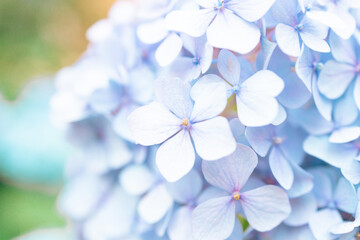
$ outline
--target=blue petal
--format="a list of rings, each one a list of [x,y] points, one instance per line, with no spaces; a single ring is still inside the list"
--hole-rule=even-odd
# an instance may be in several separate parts
[[[225,239],[230,236],[233,230],[235,222],[235,203],[232,199],[232,196],[228,196],[226,197],[216,198],[207,201],[201,204],[194,209],[192,217],[193,237],[199,240],[212,240]]]
[[[214,161],[203,161],[202,165],[202,169],[204,174],[205,179],[211,184],[215,186],[225,190],[231,193],[234,191],[240,191],[244,185],[257,165],[258,160],[256,155],[253,150],[249,147],[244,145],[238,144],[236,149],[234,153],[227,157]]]

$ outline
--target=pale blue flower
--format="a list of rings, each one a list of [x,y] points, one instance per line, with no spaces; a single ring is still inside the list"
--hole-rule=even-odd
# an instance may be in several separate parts
[[[282,79],[272,72],[267,70],[261,70],[246,79],[240,75],[248,75],[248,71],[251,75],[252,70],[249,71],[246,66],[242,69],[240,67],[240,63],[236,57],[231,52],[226,50],[222,50],[219,55],[218,60],[218,67],[219,71],[224,78],[223,79],[213,74],[206,75],[197,81],[193,88],[193,92],[192,93],[194,97],[205,92],[206,87],[215,84],[222,84],[225,86],[228,98],[229,97],[234,94],[236,95],[237,113],[240,120],[245,126],[262,126],[271,123],[276,119],[280,107],[275,97],[280,94],[284,87]],[[239,74],[243,69],[245,74]]]
[[[330,52],[330,47],[324,39],[328,36],[328,27],[316,21],[309,18],[305,15],[299,14],[297,1],[293,0],[277,0],[272,9],[272,13],[273,17],[278,23],[275,30],[276,40],[281,50],[288,55],[296,57],[300,55],[301,49],[303,44],[316,51],[323,52]]]
[[[206,160],[214,160],[231,154],[235,149],[235,141],[232,135],[228,122],[225,118],[216,116],[223,111],[226,105],[226,99],[225,90],[222,85],[212,85],[210,97],[207,93],[201,95],[196,98],[194,103],[190,96],[190,85],[177,78],[159,79],[157,88],[158,96],[160,102],[155,102],[137,109],[128,117],[129,124],[136,142],[146,146],[158,144],[162,143],[157,152],[156,161],[159,169],[163,176],[169,181],[175,181],[179,179],[192,169],[195,159],[195,153],[191,138],[193,141],[197,152],[200,157]]]
[[[257,156],[250,148],[244,145],[238,144],[236,150],[232,155],[216,161],[203,161],[202,167],[205,179],[211,184],[225,191],[223,196],[205,201],[195,208],[192,221],[193,225],[193,233],[195,239],[226,239],[232,233],[235,222],[236,206],[239,202],[246,217],[252,227],[259,231],[268,231],[272,229],[282,222],[290,214],[290,206],[288,198],[285,192],[279,187],[269,185],[260,187],[252,190],[243,192],[242,189],[255,168],[257,164]]]
[[[235,51],[239,53],[247,53],[254,49],[259,42],[260,38],[260,32],[257,26],[253,23],[263,17],[274,2],[274,0],[265,1],[257,0],[195,0],[202,8],[196,11],[172,11],[165,19],[168,28],[175,31],[184,32],[194,37],[198,37],[206,33],[209,43],[213,46],[219,48],[223,48]]]
[[[359,57],[359,47],[353,38],[348,40],[344,40],[340,38],[333,34],[330,34],[330,43],[332,47],[332,54],[335,60],[331,60],[325,63],[324,67],[319,76],[318,85],[320,92],[324,94],[327,98],[332,99],[336,99],[342,96],[350,85],[355,81],[355,84],[353,90],[353,97],[355,101],[358,108],[360,109],[360,97],[358,93],[360,90],[360,79],[359,70],[360,66]]]
[[[260,156],[264,157],[269,154],[269,163],[271,171],[276,179],[282,187],[289,191],[289,196],[296,197],[308,192],[312,189],[312,177],[308,173],[298,166],[302,161],[304,157],[304,152],[302,148],[302,143],[304,139],[304,133],[299,129],[294,128],[286,124],[281,124],[283,125],[275,126],[269,125],[269,126],[254,128],[248,127],[245,134],[250,144],[253,148]]]

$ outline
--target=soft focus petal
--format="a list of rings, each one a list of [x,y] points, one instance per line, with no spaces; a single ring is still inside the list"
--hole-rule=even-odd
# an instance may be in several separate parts
[[[344,127],[334,130],[331,134],[329,138],[329,142],[336,143],[344,143],[352,141],[360,137],[360,127],[354,126],[350,127]]]
[[[246,131],[245,134],[251,146],[261,157],[265,157],[267,154],[269,150],[272,145],[272,135],[273,127],[271,126],[267,126],[263,127],[247,127],[245,131]]]
[[[190,203],[196,200],[197,197],[200,193],[202,189],[202,179],[200,175],[196,170],[192,170],[182,178],[178,181],[174,183],[169,183],[166,185],[167,189],[170,194],[174,199],[176,201],[183,204]]]
[[[169,139],[160,146],[157,152],[156,157],[156,162],[160,172],[166,180],[170,182],[174,182],[178,180],[191,170],[194,164],[195,160],[195,154],[193,146],[191,142],[190,136],[188,131],[183,130],[174,136]]]
[[[205,121],[200,122],[192,125],[191,134],[196,150],[200,157],[206,160],[215,160],[229,155],[235,151],[236,145],[234,137],[232,135],[230,127],[228,121],[223,117],[217,117],[212,119]]]
[[[306,224],[310,219],[312,215],[316,212],[317,208],[317,204],[314,195],[310,194],[305,194],[305,195],[295,198],[290,199],[291,209],[292,209],[291,213],[288,218],[284,221],[284,223],[290,226],[300,226]]]
[[[301,51],[300,46],[300,40],[298,34],[298,33],[293,27],[280,23],[276,26],[275,34],[276,36],[276,40],[281,50],[288,55],[296,57],[299,56]]]
[[[227,100],[226,91],[225,87],[223,83],[219,83],[217,84],[209,84],[204,87],[203,91],[200,95],[196,96],[194,107],[190,117],[190,121],[194,123],[200,121],[208,120],[220,114],[225,108],[227,104]]]
[[[356,160],[353,160],[349,162],[351,163],[345,164],[346,165],[342,166],[341,171],[344,177],[354,184],[359,184],[360,182],[360,162]]]
[[[358,201],[355,188],[354,187],[349,181],[342,177],[338,180],[338,181],[334,194],[334,200],[337,207],[339,209],[348,213],[353,214],[355,213],[356,208],[358,204]]]
[[[336,62],[330,59],[325,65],[319,76],[318,85],[320,92],[324,94],[327,98],[334,99],[339,98],[345,91],[351,82],[354,78],[355,74],[353,66],[341,63]]]
[[[232,94],[233,96],[233,91],[232,87],[221,78],[218,76],[214,74],[207,74],[199,79],[192,88],[191,91],[191,97],[195,100],[196,100],[198,96],[199,96],[205,92],[207,88],[214,84],[216,85],[219,84],[219,83],[224,85],[226,89],[227,98],[228,96],[229,98]]]
[[[261,70],[255,74],[243,83],[236,97],[238,116],[240,120],[244,125],[249,126],[261,126],[266,125],[270,123],[276,118],[279,108],[278,103],[274,97],[276,96],[283,90],[284,86],[282,79],[272,72],[267,70]]]
[[[237,148],[233,154],[227,157],[214,161],[203,161],[202,165],[202,169],[206,180],[211,184],[215,186],[225,190],[231,193],[234,191],[239,191],[245,184],[253,171],[257,165],[257,157],[253,150],[246,146],[241,144],[237,144]]]
[[[240,64],[235,55],[229,51],[225,49],[224,49],[222,50],[221,50],[218,56],[218,62],[217,64],[219,71],[226,81],[233,85],[237,85],[239,83],[240,77]]]
[[[164,217],[166,213],[171,207],[173,203],[173,200],[166,190],[165,186],[162,184],[160,184],[153,189],[144,196],[140,201],[138,207],[138,212],[142,219],[149,223],[156,223]]]
[[[124,236],[130,232],[132,226],[136,211],[136,199],[126,194],[124,190],[117,188],[116,187],[113,191],[98,210],[89,220],[85,222],[83,229],[84,233],[84,237],[87,239],[116,239]]]
[[[289,201],[285,191],[280,188],[276,186],[268,185],[241,194],[240,198],[240,202],[245,213],[245,215],[250,224],[255,230],[263,232],[264,231],[268,231],[272,229],[281,223],[285,219],[289,216],[291,209]]]
[[[344,39],[348,39],[353,34],[354,30],[352,26],[348,26],[342,19],[335,14],[332,13],[328,11],[317,11],[313,10],[315,11],[307,11],[306,16],[323,24],[330,27],[337,35]]]
[[[336,238],[338,237],[330,233],[331,228],[336,226],[342,222],[342,219],[340,214],[337,210],[327,209],[323,209],[314,214],[310,220],[309,225],[311,230],[316,238],[317,239],[331,240]]]
[[[182,46],[182,42],[180,37],[176,34],[174,33],[169,34],[166,39],[162,42],[158,48],[155,53],[155,57],[159,64],[159,65],[163,67],[168,65],[175,60],[175,59],[179,54],[181,50]]]
[[[173,11],[166,16],[165,21],[166,27],[170,30],[181,32],[183,32],[191,36],[195,37],[199,37],[205,33],[210,23],[217,13],[212,9],[204,9],[197,11]]]
[[[155,90],[157,99],[173,113],[179,118],[181,119],[185,118],[189,118],[193,107],[193,103],[190,97],[190,92],[191,88],[189,84],[181,79],[177,78],[159,78],[156,82]]]
[[[313,181],[313,177],[307,172],[299,166],[291,161],[289,162],[292,168],[294,175],[294,180],[290,190],[288,190],[288,196],[292,198],[300,196],[310,192],[312,189],[314,185]]]
[[[227,2],[225,6],[247,21],[252,22],[256,21],[263,17],[273,4],[274,4],[275,0],[269,0],[265,1],[261,0],[244,0],[240,1],[231,1]]]
[[[181,120],[178,118],[167,109],[162,104],[154,102],[148,105],[139,108],[134,111],[129,115],[128,119],[129,125],[133,135],[136,142],[147,146],[156,144],[161,143],[180,130]]]
[[[358,76],[355,83],[354,92],[354,99],[357,106],[360,111],[360,93],[359,95],[360,91],[360,76]]]
[[[329,142],[327,136],[322,136],[318,137],[314,136],[310,136],[305,140],[304,145],[304,149],[307,153],[316,157],[336,167],[340,167],[350,162],[357,154],[357,150],[350,145],[344,144],[337,144]]]
[[[200,240],[214,240],[225,239],[230,236],[233,230],[235,222],[235,202],[233,202],[231,196],[212,199],[205,202],[196,207],[193,212],[192,219],[193,235],[195,239]]]
[[[123,188],[130,194],[135,195],[140,195],[146,192],[155,182],[155,177],[150,170],[150,169],[143,165],[134,165],[128,167],[122,171],[119,177],[120,183]]]
[[[160,18],[154,21],[141,24],[137,29],[137,34],[140,40],[145,43],[148,44],[152,44],[156,43],[160,41],[166,37],[168,33],[168,31],[165,27],[164,20],[163,18]]]
[[[216,17],[209,27],[207,31],[207,35],[209,43],[213,46],[219,48],[223,48],[227,49],[243,54],[247,53],[253,50],[259,42],[260,38],[260,32],[258,28],[253,24],[245,21],[228,10],[224,9],[223,11],[218,13]]]
[[[274,176],[281,186],[288,190],[290,189],[293,183],[294,179],[294,174],[290,165],[288,161],[283,155],[278,147],[273,147],[270,153],[269,158],[269,162],[271,170]]]
[[[186,206],[184,206],[178,209],[177,209],[173,216],[172,215],[171,221],[168,228],[168,233],[170,240],[175,240],[192,239],[192,227],[191,223],[192,217],[192,209]]]

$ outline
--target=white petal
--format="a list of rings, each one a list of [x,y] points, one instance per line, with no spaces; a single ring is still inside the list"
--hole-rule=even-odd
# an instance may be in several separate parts
[[[148,105],[139,108],[134,111],[129,115],[128,119],[129,125],[133,135],[136,142],[146,146],[157,144],[161,143],[180,130],[181,120],[174,115],[166,108],[162,104],[154,102]]]
[[[161,44],[158,48],[155,53],[155,57],[159,64],[159,65],[163,67],[168,65],[172,62],[173,62],[180,52],[182,47],[182,41],[180,37],[176,34],[175,33],[171,33]]]
[[[252,76],[241,84],[241,91],[251,92],[255,92],[266,96],[270,96],[274,97],[280,94],[284,88],[284,83],[283,81],[278,75],[271,71],[267,70],[262,70],[257,72]]]
[[[137,34],[140,40],[145,43],[148,44],[153,44],[159,42],[167,36],[168,32],[169,31],[165,28],[164,19],[160,18],[154,21],[141,24],[137,29]]]
[[[360,111],[360,93],[359,95],[360,91],[360,76],[358,76],[355,83],[354,92],[354,99],[357,106]]]
[[[330,48],[328,44],[325,40],[321,39],[318,38],[308,33],[304,32],[300,32],[300,35],[305,44],[310,48],[315,51],[322,52],[330,52]]]
[[[164,185],[165,184],[160,184],[153,189],[146,195],[140,200],[138,207],[138,212],[142,219],[151,224],[160,221],[171,207],[173,203],[173,199],[171,197],[168,193]]]
[[[342,177],[338,180],[338,181],[334,194],[334,200],[336,203],[336,207],[341,210],[348,213],[353,214],[355,213],[358,203],[358,201],[355,188],[354,187],[349,181]]]
[[[135,195],[140,195],[146,192],[155,182],[155,177],[150,170],[150,169],[143,165],[134,165],[128,167],[122,171],[119,177],[120,183],[125,190],[130,194]]]
[[[244,0],[238,1],[235,0],[231,1],[227,1],[225,7],[233,11],[244,19],[250,22],[253,22],[258,20],[264,16],[268,11],[273,4],[274,4],[275,0]]]
[[[238,116],[240,120],[244,125],[249,126],[263,126],[271,123],[274,121],[278,114],[279,105],[277,101],[274,97],[278,95],[282,90],[284,86],[283,82],[277,75],[270,71],[264,70],[258,72],[251,77],[242,84],[239,92],[236,97]]]
[[[228,196],[219,198],[211,199],[201,204],[194,209],[192,219],[193,235],[196,240],[214,240],[225,239],[230,236],[233,230],[235,222],[235,202],[232,201],[232,196]]]
[[[195,158],[195,154],[193,146],[191,142],[190,136],[188,131],[183,130],[174,136],[169,139],[160,146],[157,152],[156,157],[156,162],[160,172],[166,180],[170,182],[174,182],[178,180],[191,170],[194,164]]]
[[[171,221],[168,228],[168,233],[170,240],[182,240],[186,239],[191,240],[192,238],[192,227],[191,223],[192,217],[192,209],[186,206],[183,206],[176,210],[176,211],[172,217]]]
[[[213,8],[218,6],[218,0],[195,0],[201,7],[206,8]]]
[[[156,96],[158,100],[180,119],[189,118],[192,111],[193,105],[193,101],[191,100],[190,93],[191,88],[190,84],[177,77],[171,78],[161,78],[157,79],[155,89]]]
[[[240,191],[245,184],[257,165],[258,161],[257,156],[253,150],[249,147],[241,144],[237,144],[237,147],[234,153],[227,157],[214,161],[202,161],[202,168],[205,179],[212,185],[225,190],[230,193],[233,191]]]
[[[305,195],[295,198],[290,199],[291,209],[292,209],[291,213],[287,219],[283,222],[290,226],[300,226],[306,224],[307,224],[311,217],[316,211],[317,210],[317,206],[316,199],[313,194],[305,194]]]
[[[220,73],[230,84],[234,85],[238,85],[238,84],[240,80],[240,72],[241,70],[239,61],[233,53],[225,49],[221,50],[218,56],[218,59],[217,66]]]
[[[277,186],[267,185],[247,192],[241,193],[240,202],[244,210],[246,217],[250,224],[255,230],[262,231],[268,231],[272,229],[281,223],[285,219],[289,216],[291,210],[289,201],[287,196],[284,190]]]
[[[219,83],[224,85],[226,89],[227,97],[229,97],[233,94],[232,87],[221,78],[218,76],[214,74],[207,74],[200,78],[191,89],[191,95],[192,99],[196,100],[198,97],[199,96],[203,94],[210,85],[215,84],[219,84]]]
[[[350,38],[352,34],[353,34],[355,29],[351,26],[349,25],[339,17],[336,15],[332,13],[323,11],[307,11],[306,16],[323,24],[328,26],[339,36],[344,39],[346,39]]]
[[[113,31],[113,27],[111,23],[107,19],[104,19],[100,20],[93,25],[87,30],[86,35],[87,39],[91,42],[99,42],[103,41],[110,36]]]
[[[309,226],[316,239],[327,240],[335,239],[338,237],[330,233],[330,231],[332,227],[336,227],[338,224],[342,223],[342,219],[340,213],[336,210],[326,208],[324,209],[319,211],[313,215],[309,222]]]
[[[273,148],[270,153],[269,158],[269,162],[271,170],[274,176],[281,186],[288,190],[290,189],[293,183],[294,179],[294,174],[292,169],[288,161],[283,155],[278,147],[273,147]]]
[[[181,32],[183,32],[191,36],[195,37],[199,37],[203,35],[206,31],[210,23],[217,13],[212,9],[204,9],[197,11],[173,11],[166,16],[165,21],[166,27],[170,30]]]
[[[254,49],[260,40],[260,30],[256,26],[256,25],[245,21],[228,10],[224,9],[223,8],[223,12],[219,12],[209,27],[207,31],[207,35],[209,43],[213,46],[219,48],[223,48],[227,49],[243,54],[248,53]]]
[[[336,143],[344,143],[352,141],[360,137],[360,127],[355,126],[349,127],[344,127],[334,130],[331,134],[329,138],[329,142]]]
[[[196,150],[200,157],[206,160],[215,160],[229,155],[235,151],[236,147],[236,143],[231,131],[229,124],[226,118],[222,117],[217,117],[212,119],[194,124],[192,126],[191,133],[195,146]]]
[[[280,23],[276,26],[275,34],[276,36],[276,40],[279,46],[279,47],[285,54],[296,57],[299,56],[301,51],[299,37],[298,33],[293,27]]]
[[[106,192],[107,184],[99,177],[87,174],[82,174],[73,179],[70,184],[66,185],[61,195],[60,200],[60,208],[62,212],[69,216],[73,219],[78,220],[82,220],[86,218],[94,209],[101,198]]]
[[[227,104],[227,100],[226,91],[225,87],[223,83],[214,83],[205,85],[202,93],[196,97],[192,113],[190,118],[191,122],[196,122],[206,120],[214,117],[220,114],[225,108]]]
[[[126,192],[120,188],[116,188],[101,206],[101,207],[84,225],[84,237],[87,239],[118,239],[129,234],[136,214],[136,199],[126,194]]]

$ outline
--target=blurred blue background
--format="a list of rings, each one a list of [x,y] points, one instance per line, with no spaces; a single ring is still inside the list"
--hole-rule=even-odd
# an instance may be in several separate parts
[[[87,42],[85,38],[86,29],[98,20],[106,16],[108,10],[114,0],[0,0],[0,157],[0,240],[7,240],[39,228],[47,228],[62,227],[66,226],[66,221],[56,210],[56,196],[61,188],[63,177],[64,162],[72,150],[63,138],[62,133],[51,125],[49,118],[49,100],[54,91],[52,79],[57,70],[74,62],[86,48]]]

